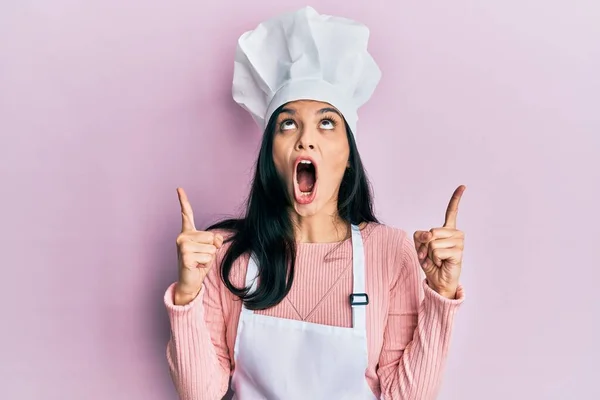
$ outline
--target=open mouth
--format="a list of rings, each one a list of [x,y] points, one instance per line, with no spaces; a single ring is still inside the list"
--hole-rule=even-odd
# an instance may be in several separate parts
[[[303,158],[296,163],[294,192],[296,201],[301,204],[307,204],[313,201],[316,193],[316,186],[317,178],[315,165],[312,160]]]

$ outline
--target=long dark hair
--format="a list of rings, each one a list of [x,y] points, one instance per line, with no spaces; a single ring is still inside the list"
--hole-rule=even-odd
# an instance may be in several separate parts
[[[235,295],[245,302],[246,307],[253,310],[267,309],[276,305],[283,300],[290,290],[293,284],[296,254],[296,245],[292,221],[289,214],[291,200],[283,183],[276,170],[273,159],[273,139],[276,132],[276,122],[283,105],[272,114],[264,133],[244,217],[237,219],[226,219],[212,225],[206,229],[221,229],[231,231],[232,235],[226,240],[231,243],[224,256],[220,269],[221,277],[226,287]],[[345,172],[340,186],[337,206],[339,217],[349,223],[357,225],[364,222],[378,222],[373,210],[371,188],[360,158],[351,129],[345,121],[350,150],[349,165]],[[250,294],[247,287],[238,288],[231,283],[230,275],[234,261],[244,254],[253,254],[257,263],[260,278],[256,290]]]

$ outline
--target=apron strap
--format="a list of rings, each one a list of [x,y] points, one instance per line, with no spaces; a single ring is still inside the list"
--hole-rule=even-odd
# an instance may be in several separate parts
[[[365,261],[363,241],[359,227],[355,225],[351,225],[352,230],[353,264],[353,292],[350,297],[350,301],[352,309],[353,329],[362,332],[366,335],[366,306],[368,303],[368,296],[365,291]]]

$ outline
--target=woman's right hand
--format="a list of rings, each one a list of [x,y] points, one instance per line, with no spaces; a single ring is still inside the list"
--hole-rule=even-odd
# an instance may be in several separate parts
[[[174,305],[184,305],[190,302],[197,296],[201,289],[203,281],[209,271],[218,250],[223,245],[223,238],[220,234],[216,234],[206,231],[197,231],[195,227],[192,208],[184,191],[181,187],[177,191],[181,207],[182,221],[182,229],[176,240],[178,257],[178,281],[175,288],[174,297]]]

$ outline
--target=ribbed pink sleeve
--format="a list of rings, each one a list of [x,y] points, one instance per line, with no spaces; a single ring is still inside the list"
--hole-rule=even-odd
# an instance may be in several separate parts
[[[220,290],[216,284],[215,266],[206,277],[200,294],[191,302],[184,306],[177,306],[173,304],[173,293],[175,284],[171,285],[165,293],[164,301],[169,315],[171,328],[171,337],[167,346],[167,356],[171,377],[181,400],[210,400],[221,399],[227,392],[231,368],[229,354],[225,336],[225,323],[223,317]]]
[[[405,236],[398,250],[396,261],[399,272],[398,278],[390,290],[389,311],[377,373],[380,381],[381,398],[387,400],[424,400],[435,399],[438,391],[450,341],[451,331],[455,313],[464,299],[463,290],[460,286],[455,300],[450,300],[433,291],[421,277],[420,273],[421,269],[414,246]],[[425,294],[421,302],[421,293]]]

